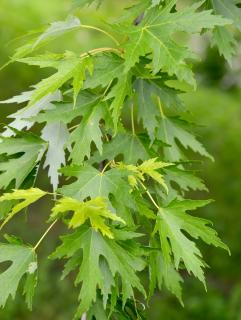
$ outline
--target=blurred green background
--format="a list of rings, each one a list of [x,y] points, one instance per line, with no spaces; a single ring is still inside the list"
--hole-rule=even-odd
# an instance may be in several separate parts
[[[210,197],[216,199],[214,203],[198,213],[202,216],[211,219],[223,240],[228,244],[232,253],[231,257],[219,250],[203,246],[205,260],[209,262],[210,267],[207,271],[207,294],[199,282],[192,278],[186,278],[184,285],[184,296],[185,308],[182,308],[171,294],[164,291],[156,295],[151,301],[147,315],[147,319],[156,320],[162,319],[171,320],[241,320],[241,221],[240,217],[241,209],[241,103],[241,43],[231,69],[215,50],[208,47],[208,39],[203,40],[197,39],[191,43],[197,51],[201,52],[204,61],[195,66],[199,83],[199,88],[197,92],[190,92],[181,96],[190,110],[190,117],[199,124],[198,131],[202,141],[215,158],[216,162],[205,161],[202,165],[201,175],[205,180],[210,190]],[[61,263],[54,263],[45,259],[55,246],[62,227],[58,226],[44,243],[40,250],[40,260],[39,283],[34,302],[34,309],[32,313],[27,310],[20,294],[14,302],[9,300],[6,310],[0,311],[0,320],[69,320],[75,310],[78,291],[72,285],[71,279],[60,282]],[[0,39],[1,43],[0,60],[0,65],[6,62],[16,46],[25,39],[20,39],[16,42],[8,42],[33,29],[37,29],[53,21],[64,19],[71,11],[71,0],[0,0]],[[44,75],[44,71],[16,63],[8,67],[0,72],[0,100],[4,99],[27,89]],[[49,213],[51,203],[41,201],[37,206],[33,206],[28,219],[20,215],[6,231],[22,236],[25,240],[34,243],[39,237],[45,228],[44,224]],[[81,32],[68,34],[62,41],[55,42],[45,50],[53,49],[57,51],[72,50],[81,51],[103,45],[109,45],[109,40],[95,32]],[[90,9],[79,10],[75,13],[80,17],[81,21],[101,25],[103,17],[118,15],[124,5],[132,1],[124,1],[117,3],[107,0],[105,5],[98,13]],[[1,105],[0,117],[2,122],[6,122],[6,116],[14,111],[16,107]],[[46,173],[39,178],[39,183],[44,187],[47,183]]]

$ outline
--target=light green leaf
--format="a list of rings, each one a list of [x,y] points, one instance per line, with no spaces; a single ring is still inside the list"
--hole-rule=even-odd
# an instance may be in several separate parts
[[[72,198],[64,198],[58,200],[57,204],[53,207],[52,212],[51,219],[53,220],[65,213],[70,211],[74,211],[73,215],[68,224],[72,228],[76,228],[82,225],[89,219],[92,227],[97,231],[99,230],[103,235],[110,238],[114,238],[113,234],[110,229],[110,227],[106,224],[105,220],[109,219],[113,221],[125,223],[124,220],[119,217],[108,209],[108,206],[105,198],[97,197],[85,202],[81,202]]]
[[[21,200],[23,201],[17,203],[8,214],[3,223],[2,224],[0,229],[17,213],[31,204],[35,202],[47,194],[47,193],[37,188],[30,188],[32,189],[24,190],[20,190],[22,189],[15,190],[14,189],[12,193],[7,193],[3,194],[0,198],[0,202],[4,201]]]

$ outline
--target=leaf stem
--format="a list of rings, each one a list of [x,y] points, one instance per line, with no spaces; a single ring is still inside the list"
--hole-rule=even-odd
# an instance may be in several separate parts
[[[101,174],[105,174],[104,173],[108,167],[113,161],[114,160],[111,160],[106,164],[101,172]]]
[[[150,193],[144,184],[139,180],[139,182],[147,194],[154,205],[159,211],[160,209],[160,208]]]
[[[134,115],[134,104],[132,104],[131,109],[131,118],[132,132],[133,136],[135,136],[135,130]]]
[[[100,32],[104,34],[114,41],[116,45],[118,45],[119,47],[120,44],[118,40],[116,38],[106,31],[100,28],[88,25],[84,25],[82,24],[78,27],[82,28],[95,30]]]
[[[83,56],[83,58],[90,55],[93,55],[104,52],[113,52],[119,55],[120,54],[122,53],[122,50],[117,48],[107,47],[101,47],[103,48],[99,48],[93,49],[84,53],[80,55],[81,59]]]
[[[53,221],[53,222],[47,229],[36,244],[33,249],[35,252],[36,250],[44,239],[49,232],[57,222],[58,221],[57,219]]]

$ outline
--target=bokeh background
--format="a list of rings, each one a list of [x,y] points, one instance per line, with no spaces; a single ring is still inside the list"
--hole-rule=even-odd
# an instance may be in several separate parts
[[[195,37],[190,44],[202,56],[202,61],[195,65],[199,87],[197,92],[188,92],[182,96],[190,111],[189,117],[199,124],[197,130],[203,142],[209,151],[215,158],[216,162],[204,161],[201,165],[200,175],[205,179],[211,195],[203,195],[216,199],[213,204],[199,211],[199,215],[212,220],[221,237],[228,245],[232,253],[230,257],[223,251],[203,246],[203,253],[210,266],[207,270],[207,293],[197,280],[187,277],[184,284],[183,289],[185,308],[181,307],[174,297],[167,292],[158,293],[151,301],[146,319],[157,320],[161,319],[170,320],[241,320],[241,201],[241,40],[231,68],[218,54],[216,49],[210,47],[209,36],[203,38]],[[6,309],[0,311],[0,320],[70,320],[76,307],[77,289],[72,286],[71,278],[60,282],[61,263],[53,262],[45,259],[56,245],[58,235],[62,228],[58,226],[45,241],[40,249],[39,283],[34,301],[34,308],[32,313],[27,310],[20,294],[15,301],[9,300]],[[26,40],[20,37],[31,30],[40,28],[50,22],[65,19],[66,15],[71,13],[71,0],[0,0],[0,65],[4,64],[12,54],[15,47]],[[48,72],[16,63],[0,72],[0,100],[16,95],[41,79]],[[29,216],[20,215],[6,231],[23,237],[27,242],[35,243],[46,227],[45,222],[50,210],[51,203],[43,201],[31,208]],[[66,49],[80,51],[95,47],[109,44],[109,40],[94,32],[85,32],[81,31],[69,34],[46,49],[60,52]],[[119,15],[124,4],[131,4],[131,1],[111,1],[105,0],[106,5],[97,12],[90,8],[75,12],[80,18],[83,23],[101,25],[104,17]],[[0,122],[7,123],[6,116],[14,111],[17,107],[9,105],[0,105]],[[46,172],[42,171],[38,183],[45,188],[48,182]]]

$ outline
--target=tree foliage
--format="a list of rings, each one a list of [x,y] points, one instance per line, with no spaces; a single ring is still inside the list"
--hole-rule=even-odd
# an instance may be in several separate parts
[[[83,25],[77,17],[70,16],[64,21],[54,22],[40,34],[33,33],[31,39],[14,53],[10,61],[56,70],[50,76],[33,85],[31,90],[0,103],[20,103],[19,111],[8,116],[14,120],[5,127],[1,135],[0,148],[1,188],[5,193],[0,197],[2,228],[20,211],[44,196],[51,195],[55,201],[49,220],[50,226],[34,247],[26,246],[21,243],[0,244],[0,261],[12,261],[12,265],[0,275],[0,305],[4,306],[9,296],[14,297],[21,278],[25,277],[24,294],[30,309],[37,280],[37,250],[42,241],[57,221],[62,221],[71,230],[61,237],[62,244],[57,247],[51,258],[67,260],[63,272],[63,278],[74,270],[76,274],[75,285],[80,286],[79,303],[75,318],[79,319],[85,314],[88,319],[138,319],[143,319],[144,315],[138,306],[136,296],[142,296],[143,301],[164,286],[182,302],[181,288],[183,269],[197,277],[206,287],[204,270],[207,265],[198,246],[197,240],[228,250],[208,221],[192,215],[191,211],[208,204],[210,200],[193,200],[184,198],[189,190],[207,190],[203,182],[190,169],[197,154],[212,160],[211,156],[193,132],[193,125],[184,119],[186,108],[178,95],[188,87],[197,87],[191,61],[197,58],[184,40],[195,34],[210,33],[221,54],[230,62],[234,53],[235,39],[232,31],[234,27],[240,30],[240,11],[236,1],[218,0],[195,2],[191,5],[180,5],[178,0],[160,1],[143,0],[124,11],[118,20],[107,22],[105,30],[93,26]],[[47,44],[65,34],[82,28],[94,29],[104,34],[113,41],[113,47],[95,48],[87,52],[73,52],[53,53],[45,52]],[[48,167],[48,174],[53,193],[42,191],[36,185],[39,164]],[[75,0],[74,7],[90,5],[95,1]],[[149,286],[142,282],[141,272],[149,274]]]

